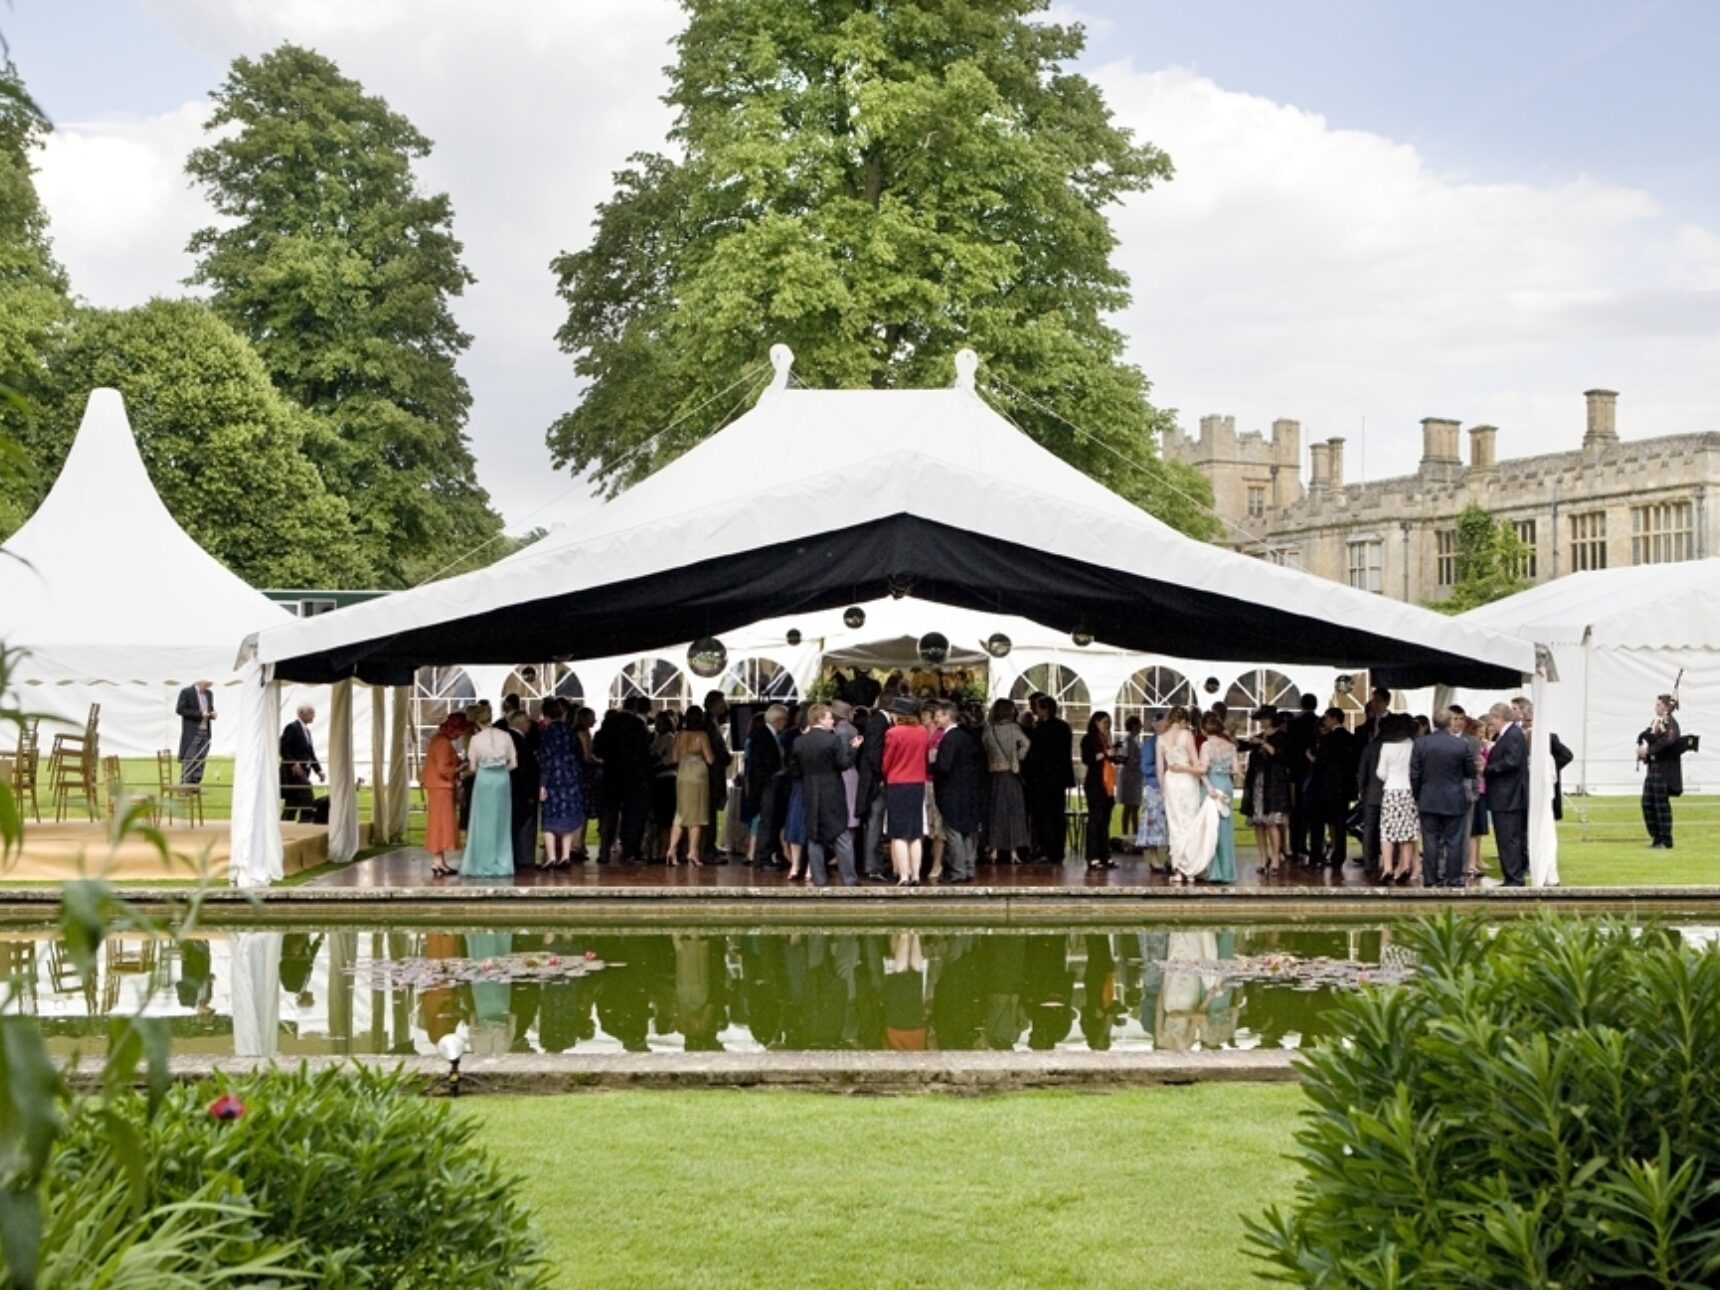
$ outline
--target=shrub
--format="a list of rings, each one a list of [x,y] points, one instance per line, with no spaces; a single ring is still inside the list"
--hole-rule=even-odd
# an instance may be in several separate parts
[[[142,1193],[150,1207],[206,1198],[214,1187],[256,1218],[231,1246],[233,1257],[251,1257],[256,1247],[298,1242],[290,1263],[323,1287],[530,1287],[545,1284],[538,1247],[512,1180],[474,1143],[472,1122],[445,1103],[423,1098],[410,1077],[354,1067],[321,1071],[268,1071],[174,1088],[152,1118],[140,1097],[114,1107],[138,1135],[143,1165]],[[108,1169],[111,1136],[97,1116],[82,1116],[73,1124],[55,1158],[49,1189],[77,1188],[87,1176]],[[219,1119],[213,1110],[233,1110],[233,1098],[243,1110],[233,1119]]]
[[[1411,931],[1423,970],[1405,986],[1363,992],[1338,1005],[1334,1041],[1304,1054],[1304,1087],[1310,1102],[1296,1139],[1305,1173],[1288,1213],[1274,1209],[1251,1228],[1251,1243],[1281,1281],[1331,1287],[1573,1285],[1622,1280],[1649,1287],[1720,1285],[1720,949],[1687,947],[1676,935],[1614,921],[1578,922],[1547,915],[1495,928],[1449,914]]]

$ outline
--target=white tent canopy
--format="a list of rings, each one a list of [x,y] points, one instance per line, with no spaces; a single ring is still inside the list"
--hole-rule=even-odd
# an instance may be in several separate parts
[[[237,644],[249,634],[293,617],[205,552],[173,519],[150,481],[117,390],[97,389],[91,394],[74,444],[50,492],[30,519],[3,545],[0,561],[0,642],[27,651],[13,673],[23,709],[81,727],[90,703],[102,703],[104,751],[138,756],[177,744],[179,724],[172,710],[177,690],[200,678],[235,686]],[[233,723],[215,722],[215,734],[225,736]]]
[[[563,534],[555,534],[495,566],[261,633],[254,641],[258,686],[284,681],[404,684],[419,665],[613,656],[738,629],[774,615],[808,613],[907,594],[963,609],[1029,618],[1063,634],[1081,628],[1115,648],[1143,653],[1375,669],[1399,681],[1511,685],[1535,667],[1532,644],[1186,538],[1055,456],[995,412],[974,390],[975,356],[958,355],[956,387],[938,390],[789,390],[789,354],[773,348],[776,378],[754,409]],[[266,836],[246,837],[235,810],[235,868],[271,845]],[[237,786],[256,795],[246,819],[267,819],[269,785]]]
[[[1634,755],[1636,737],[1652,719],[1654,696],[1671,690],[1682,671],[1680,726],[1689,733],[1715,729],[1720,721],[1720,557],[1696,561],[1583,572],[1560,578],[1469,612],[1464,621],[1548,646],[1560,679],[1538,721],[1559,735],[1575,756],[1562,778],[1566,792],[1635,793],[1641,786]],[[1699,791],[1704,760],[1700,757],[1685,762],[1687,791]],[[1477,706],[1506,697],[1501,691],[1467,691],[1460,697]]]

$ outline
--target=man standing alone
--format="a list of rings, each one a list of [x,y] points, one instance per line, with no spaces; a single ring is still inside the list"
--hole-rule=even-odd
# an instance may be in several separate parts
[[[1472,820],[1476,758],[1467,740],[1451,731],[1452,713],[1446,708],[1434,712],[1431,732],[1416,741],[1411,755],[1410,768],[1411,789],[1415,796],[1423,835],[1423,886],[1461,888],[1464,884],[1468,839]]]
[[[202,679],[180,691],[175,710],[182,723],[178,754],[180,765],[180,783],[188,785],[199,785],[202,781],[211,743],[211,724],[217,715],[213,704],[212,682]]]
[[[1495,741],[1484,772],[1489,813],[1492,818],[1505,887],[1521,887],[1526,884],[1529,867],[1527,843],[1527,825],[1529,798],[1528,751],[1527,740],[1509,705],[1500,703],[1490,709],[1488,722]]]
[[[313,772],[318,779],[323,778],[323,770],[316,756],[311,730],[315,715],[314,707],[306,705],[297,709],[297,719],[285,727],[279,741],[281,792],[283,804],[282,821],[312,823],[315,809],[311,779]]]

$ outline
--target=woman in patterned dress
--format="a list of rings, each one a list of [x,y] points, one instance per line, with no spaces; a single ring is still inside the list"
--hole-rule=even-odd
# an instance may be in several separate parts
[[[1380,723],[1381,748],[1376,774],[1384,786],[1381,809],[1380,832],[1384,881],[1409,881],[1420,878],[1419,841],[1420,825],[1410,778],[1410,764],[1413,748],[1414,720],[1407,714],[1389,714]]]
[[[569,720],[570,708],[563,700],[553,697],[544,701],[543,709],[547,724],[541,736],[539,748],[540,776],[540,798],[543,803],[542,826],[545,836],[546,860],[541,867],[565,868],[584,858],[584,841],[588,814],[582,758],[577,730]]]

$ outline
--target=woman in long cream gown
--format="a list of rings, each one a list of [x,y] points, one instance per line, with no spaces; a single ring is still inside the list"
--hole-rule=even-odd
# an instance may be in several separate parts
[[[1211,858],[1210,852],[1201,854],[1199,816],[1205,796],[1202,774],[1190,728],[1188,710],[1180,705],[1168,713],[1165,732],[1158,740],[1158,768],[1166,815],[1173,883],[1191,882],[1204,871]]]

